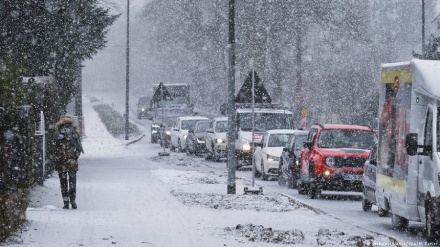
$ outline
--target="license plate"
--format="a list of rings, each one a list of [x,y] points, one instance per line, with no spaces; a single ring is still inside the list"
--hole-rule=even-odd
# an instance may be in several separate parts
[[[351,180],[355,181],[362,180],[362,175],[360,174],[342,174],[343,179],[346,180]]]

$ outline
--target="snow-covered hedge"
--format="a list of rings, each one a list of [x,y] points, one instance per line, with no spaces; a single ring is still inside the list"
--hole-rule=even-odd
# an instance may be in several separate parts
[[[93,107],[98,114],[101,120],[104,124],[109,132],[110,133],[115,137],[119,137],[125,133],[125,117],[115,110],[110,106],[106,104],[100,104],[98,105],[93,106]],[[137,135],[139,134],[139,130],[137,126],[130,122],[129,125],[129,135]]]

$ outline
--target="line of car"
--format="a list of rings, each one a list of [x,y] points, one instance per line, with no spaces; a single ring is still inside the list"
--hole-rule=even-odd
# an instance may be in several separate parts
[[[308,130],[276,129],[266,131],[263,135],[261,141],[254,143],[253,162],[255,177],[260,177],[264,180],[273,177],[277,178],[280,185],[298,189],[299,194],[307,194],[311,199],[319,197],[322,191],[343,191],[364,192],[363,209],[368,211],[375,204],[374,195],[375,184],[371,184],[374,178],[365,177],[364,166],[373,169],[369,164],[374,162],[374,157],[370,157],[370,150],[377,148],[377,133],[371,128],[367,126],[355,125],[327,124],[315,124]],[[175,118],[169,130],[162,130],[161,139],[169,138],[169,147],[173,151],[185,152],[189,155],[205,156],[205,158],[217,161],[227,157],[226,151],[227,145],[226,135],[228,127],[227,117],[217,117],[212,119],[201,116],[185,116]],[[374,150],[371,154],[375,154]]]
[[[211,159],[217,161],[226,157],[226,149],[227,145],[226,136],[228,126],[227,123],[227,117],[220,117],[210,118],[202,116],[180,116],[165,119],[161,119],[153,122],[151,129],[152,143],[160,142],[161,146],[168,148],[172,151],[186,152],[189,155],[205,156],[207,159]]]

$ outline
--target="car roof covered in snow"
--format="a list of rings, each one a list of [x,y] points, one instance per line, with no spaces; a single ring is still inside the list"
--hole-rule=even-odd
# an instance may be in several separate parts
[[[256,108],[253,110],[257,113],[279,113],[292,114],[292,112],[288,110],[283,109],[265,108]],[[250,108],[240,108],[236,110],[238,114],[239,113],[252,113],[252,109]]]
[[[209,118],[208,117],[198,116],[182,116],[177,118],[180,118],[178,119],[185,120],[209,120]]]
[[[272,134],[292,134],[296,132],[298,132],[301,130],[285,129],[273,129],[271,130],[267,130],[267,133]]]

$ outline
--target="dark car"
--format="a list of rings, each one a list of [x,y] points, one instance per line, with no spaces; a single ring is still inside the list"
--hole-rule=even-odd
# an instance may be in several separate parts
[[[365,211],[369,211],[372,209],[372,205],[377,205],[376,188],[376,180],[377,158],[378,148],[376,144],[371,150],[370,154],[364,165],[363,183],[362,208]],[[379,207],[378,210],[378,215],[382,217],[387,215],[388,211]]]
[[[137,104],[137,118],[139,119],[146,118],[151,119],[152,117],[152,110],[150,107],[150,102],[151,98],[149,97],[140,97]]]
[[[194,127],[194,128],[189,130],[188,135],[186,139],[187,143],[187,154],[194,154],[198,156],[206,152],[205,140],[206,132],[210,125],[210,121],[198,121]]]
[[[298,179],[300,174],[299,164],[299,155],[305,141],[307,137],[308,131],[300,130],[294,130],[296,131],[292,134],[286,147],[284,148],[280,158],[279,164],[278,175],[278,181],[279,185],[287,185],[288,188],[295,188]]]
[[[176,120],[176,117],[168,117],[164,118],[161,118],[155,119],[156,124],[157,123],[159,127],[159,131],[158,133],[160,146],[167,148],[169,148],[171,143],[170,132],[171,127]]]

